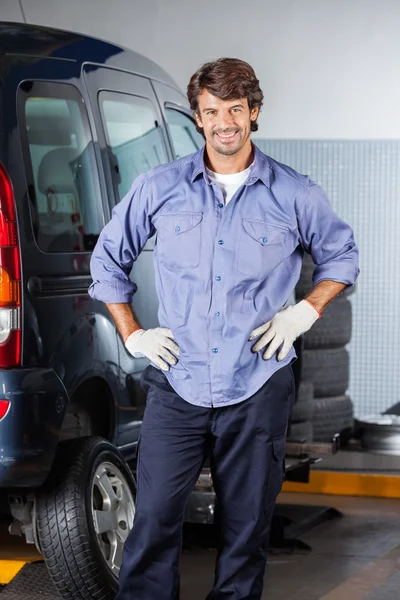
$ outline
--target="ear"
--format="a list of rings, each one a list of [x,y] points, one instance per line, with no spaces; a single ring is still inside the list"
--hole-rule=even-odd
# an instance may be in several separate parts
[[[194,113],[194,114],[198,127],[203,128],[203,125],[199,116],[196,110]]]
[[[259,109],[260,108],[257,107],[253,108],[250,114],[250,117],[251,121],[255,121],[258,117],[259,113]]]

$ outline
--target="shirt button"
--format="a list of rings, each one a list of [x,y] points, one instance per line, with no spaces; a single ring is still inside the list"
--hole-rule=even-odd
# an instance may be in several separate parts
[[[223,245],[224,243],[224,241],[223,240],[219,240],[218,243],[219,245]]]
[[[221,203],[219,203],[218,206],[219,208],[223,208],[225,206]]]
[[[215,314],[215,316],[218,316],[216,317],[220,316],[220,312],[218,310]]]
[[[213,348],[212,352],[213,350],[213,353],[218,353],[218,348]]]
[[[175,229],[176,232],[179,232],[180,231],[180,227],[178,226],[176,226]]]
[[[221,277],[220,276],[216,276],[216,280],[219,281],[221,280]]]
[[[263,237],[263,241],[262,239],[263,243],[267,243],[268,241],[267,237]]]

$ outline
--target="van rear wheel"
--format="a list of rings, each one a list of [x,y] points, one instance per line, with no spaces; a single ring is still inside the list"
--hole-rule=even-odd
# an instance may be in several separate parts
[[[51,579],[64,599],[112,600],[116,593],[124,543],[132,526],[135,510],[135,481],[121,454],[110,443],[99,437],[87,437],[60,443],[51,474],[36,499],[36,518],[38,541]]]

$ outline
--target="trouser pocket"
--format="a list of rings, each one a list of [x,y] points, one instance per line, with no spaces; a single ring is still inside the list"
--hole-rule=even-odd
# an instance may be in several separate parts
[[[285,457],[286,439],[284,435],[283,437],[277,438],[272,440],[273,448],[273,457],[272,461],[274,470],[275,468],[276,476],[277,480],[280,481],[281,486],[283,482],[285,477]]]
[[[285,451],[286,439],[284,435],[283,437],[275,438],[271,441],[270,454],[271,452],[269,475],[266,483],[265,500],[265,512],[269,514],[275,504],[276,498],[281,490],[285,475]]]

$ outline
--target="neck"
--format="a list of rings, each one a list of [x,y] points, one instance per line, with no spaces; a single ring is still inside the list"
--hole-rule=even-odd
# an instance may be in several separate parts
[[[253,158],[253,149],[250,139],[238,152],[233,155],[227,156],[219,153],[208,143],[206,143],[205,154],[204,158],[207,166],[210,170],[219,174],[234,174],[245,170],[252,164]]]

